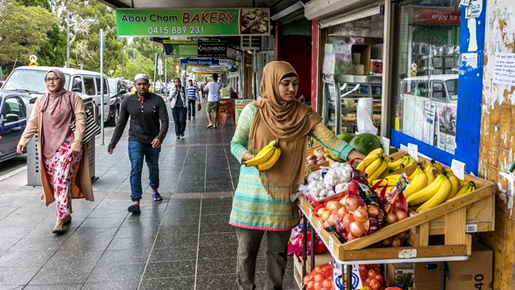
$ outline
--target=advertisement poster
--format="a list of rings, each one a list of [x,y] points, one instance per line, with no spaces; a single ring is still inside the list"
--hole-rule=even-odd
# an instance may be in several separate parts
[[[229,8],[225,9],[186,9],[182,10],[130,9],[116,9],[117,37],[154,37],[161,36],[165,37],[174,36],[226,36],[249,35],[270,35],[270,10],[267,8],[254,8],[234,9]]]

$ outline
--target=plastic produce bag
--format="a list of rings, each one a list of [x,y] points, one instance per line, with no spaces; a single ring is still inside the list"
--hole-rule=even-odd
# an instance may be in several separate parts
[[[377,127],[374,126],[373,121],[373,98],[360,98],[358,102],[357,111],[357,128],[359,133],[368,133],[377,134]]]

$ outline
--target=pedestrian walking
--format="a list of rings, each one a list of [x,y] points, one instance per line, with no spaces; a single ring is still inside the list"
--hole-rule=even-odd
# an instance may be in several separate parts
[[[152,189],[152,200],[161,202],[162,198],[158,190],[159,186],[159,169],[158,162],[162,143],[168,131],[169,121],[166,105],[162,97],[149,92],[150,83],[147,75],[143,74],[137,74],[134,79],[134,84],[137,92],[124,99],[121,106],[119,118],[108,148],[108,153],[112,154],[123,133],[130,115],[130,123],[128,149],[129,157],[131,164],[130,178],[131,192],[130,196],[133,203],[128,207],[128,211],[135,214],[140,213],[140,200],[142,197],[142,190],[141,177],[143,165],[143,160],[145,160],[149,169],[149,184]]]
[[[208,120],[207,128],[215,127],[216,130],[217,126],[216,120],[218,111],[218,104],[220,97],[220,92],[222,85],[218,80],[218,74],[214,73],[212,76],[212,81],[205,86],[204,90],[208,92],[208,102],[206,107],[206,111]],[[211,112],[215,112],[214,121],[211,117]],[[214,126],[213,125],[214,122]]]
[[[248,290],[255,289],[255,272],[257,256],[263,235],[267,236],[267,264],[265,285],[264,289],[281,289],[287,261],[287,243],[290,237],[292,226],[299,222],[299,213],[291,199],[304,179],[305,150],[308,135],[312,136],[334,155],[345,160],[365,157],[345,142],[339,140],[322,123],[319,115],[295,99],[299,82],[297,73],[288,62],[274,61],[265,66],[260,90],[262,99],[246,106],[242,111],[231,144],[231,152],[241,163],[250,159],[269,143],[274,140],[278,140],[281,151],[281,155],[273,167],[266,171],[260,173],[256,167],[241,166],[238,185],[234,195],[229,224],[235,226],[238,240],[237,259],[237,281],[239,289]]]
[[[203,80],[200,86],[200,97],[202,102],[206,102],[208,97],[208,92],[206,88],[208,83],[206,78],[203,78]]]
[[[188,120],[192,119],[191,118],[195,119],[196,108],[197,94],[198,88],[195,84],[194,85],[192,80],[190,79],[188,82],[188,86],[186,89],[186,91],[188,99]]]
[[[172,113],[175,125],[175,131],[177,139],[183,138],[185,137],[186,119],[187,108],[188,100],[185,87],[184,89],[179,78],[174,79],[174,86],[170,92],[168,99],[171,105]]]
[[[71,198],[84,198],[90,201],[94,200],[89,168],[88,146],[81,143],[85,132],[86,124],[85,106],[81,98],[75,93],[64,89],[65,77],[59,69],[52,69],[45,75],[45,81],[47,92],[36,100],[30,118],[17,146],[17,153],[21,154],[34,134],[38,131],[38,140],[37,144],[39,158],[43,167],[40,171],[43,193],[43,201],[46,207],[55,201],[56,207],[56,222],[52,232],[56,234],[62,234],[67,230],[66,226],[71,223],[72,203]],[[75,131],[70,130],[70,122],[75,122]]]

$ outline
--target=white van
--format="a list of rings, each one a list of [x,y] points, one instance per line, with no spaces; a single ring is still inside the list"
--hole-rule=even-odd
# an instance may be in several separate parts
[[[22,66],[13,70],[3,85],[2,89],[14,91],[18,91],[27,93],[37,97],[45,93],[46,89],[44,77],[49,70],[56,68],[62,71],[65,76],[65,88],[70,91],[76,92],[81,98],[85,99],[91,97],[97,108],[96,112],[100,112],[101,97],[100,88],[100,73],[90,71],[67,68],[63,68],[40,66],[36,67]],[[104,75],[104,123],[109,119],[109,107],[110,95],[109,84],[107,79]]]

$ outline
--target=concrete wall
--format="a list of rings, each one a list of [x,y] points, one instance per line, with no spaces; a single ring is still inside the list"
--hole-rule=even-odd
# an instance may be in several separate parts
[[[479,167],[479,175],[498,184],[500,190],[496,199],[496,229],[495,234],[483,235],[481,239],[494,250],[494,289],[514,289],[515,261],[515,221],[513,213],[514,195],[513,179],[510,183],[503,175],[515,160],[515,87],[496,84],[493,84],[495,57],[496,53],[515,53],[515,0],[496,0],[487,2],[486,21],[486,36],[485,40],[483,89]],[[509,174],[507,178],[513,178],[514,174]]]

